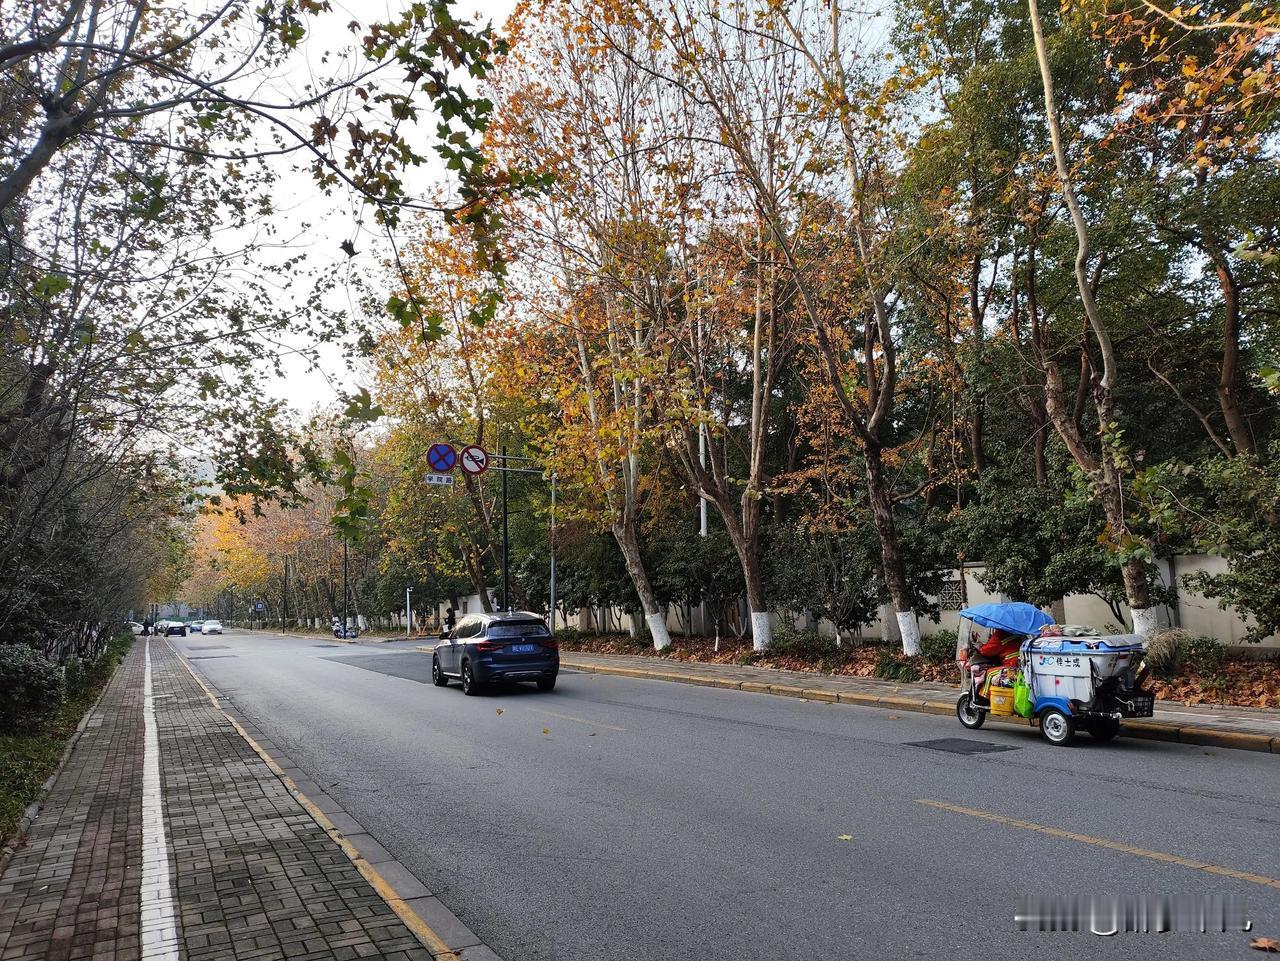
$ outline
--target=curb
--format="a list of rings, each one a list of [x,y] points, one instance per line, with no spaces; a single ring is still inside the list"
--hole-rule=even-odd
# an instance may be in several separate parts
[[[561,665],[585,672],[664,681],[774,695],[795,697],[808,700],[937,715],[951,715],[956,708],[953,701],[890,695],[880,696],[855,692],[837,692],[788,684],[759,681],[743,681],[680,673],[675,671],[604,665],[575,661],[562,655]],[[1134,738],[1275,754],[1280,754],[1280,737],[1246,732],[1222,731],[1192,726],[1180,726],[1145,720],[1123,721],[1121,733]],[[992,722],[1020,726],[1033,726],[1031,721],[998,719]],[[420,647],[416,650],[430,652],[429,648]]]
[[[181,653],[169,645],[170,649],[204,692],[216,709],[263,761],[304,809],[337,845],[388,906],[433,956],[434,961],[482,961],[482,956],[493,961],[502,960],[472,933],[475,943],[465,947],[451,948],[446,941],[413,906],[413,901],[435,900],[443,923],[470,932],[461,921],[432,895],[408,897],[402,895],[339,829],[333,822],[297,785],[272,757],[220,703],[220,699],[198,674]],[[407,870],[395,860],[395,865],[407,874]]]
[[[0,840],[0,877],[4,874],[18,848],[42,810],[45,801],[68,761],[90,720],[97,710],[109,686],[126,659],[122,657],[112,674],[103,686],[94,702],[81,718],[75,730],[69,739],[54,769],[41,785],[36,797],[26,808],[11,837]]]

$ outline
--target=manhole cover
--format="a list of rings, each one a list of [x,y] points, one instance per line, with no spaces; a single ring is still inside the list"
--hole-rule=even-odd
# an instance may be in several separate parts
[[[210,646],[191,646],[190,650],[225,650],[229,649],[229,646],[223,645],[212,645]]]
[[[1008,745],[961,738],[942,738],[916,742],[906,742],[911,746],[917,746],[939,751],[966,755],[972,754],[998,752],[1019,749],[1014,745]]]

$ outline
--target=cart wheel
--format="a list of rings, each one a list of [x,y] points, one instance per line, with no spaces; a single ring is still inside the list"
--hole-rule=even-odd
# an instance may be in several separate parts
[[[1115,738],[1120,730],[1120,722],[1113,718],[1094,718],[1087,721],[1086,728],[1089,734],[1096,740],[1106,742]]]
[[[1048,742],[1056,746],[1063,746],[1069,744],[1074,737],[1075,729],[1075,724],[1073,719],[1057,708],[1048,708],[1040,716],[1040,729],[1043,736]]]
[[[956,705],[956,713],[961,724],[968,729],[979,729],[986,720],[986,712],[974,706],[971,693],[967,692],[960,696]]]

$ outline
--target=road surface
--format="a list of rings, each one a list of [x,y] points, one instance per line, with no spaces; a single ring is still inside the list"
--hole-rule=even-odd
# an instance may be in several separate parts
[[[474,698],[430,686],[430,658],[404,643],[356,645],[233,630],[222,637],[170,638],[176,649],[495,950],[506,961],[634,961],[958,957],[1025,961],[1033,956],[1134,959],[1265,957],[1247,947],[1253,935],[1280,937],[1280,866],[1280,757],[1137,740],[1054,749],[1025,729],[966,731],[953,719],[602,675],[563,673],[555,693],[539,694],[530,686]],[[1018,895],[1224,896],[1242,903],[1253,932],[1096,935],[1016,932],[1013,915]]]

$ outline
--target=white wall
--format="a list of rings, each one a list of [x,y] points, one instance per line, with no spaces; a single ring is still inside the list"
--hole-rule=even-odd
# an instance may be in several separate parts
[[[1178,584],[1177,610],[1160,609],[1160,623],[1180,626],[1192,633],[1212,636],[1229,645],[1245,645],[1243,637],[1251,622],[1230,609],[1224,610],[1213,600],[1186,589],[1181,582],[1184,575],[1195,572],[1219,573],[1226,570],[1226,561],[1207,555],[1183,555],[1162,563],[1162,580]],[[1126,623],[1117,625],[1115,615],[1102,599],[1090,594],[1077,594],[1064,598],[1064,623],[1092,625],[1102,630],[1116,629],[1127,631],[1132,624],[1127,607],[1120,608]],[[948,573],[955,579],[963,576],[967,606],[1013,599],[988,590],[977,579],[984,569],[982,564],[972,563]],[[558,625],[586,631],[598,629],[599,610],[583,609],[565,619],[557,618]],[[959,620],[957,610],[945,610],[936,619],[920,618],[921,634],[957,629]],[[823,636],[835,636],[835,625],[828,621],[801,614],[792,626],[804,630],[816,628]],[[614,632],[626,632],[632,629],[631,618],[616,607],[610,613],[610,624]],[[877,618],[860,629],[863,637],[882,637],[887,615],[883,609]],[[694,609],[693,618],[694,632],[710,633],[715,627],[708,612]],[[477,594],[464,599],[464,607],[456,614],[479,612],[482,608]],[[1271,635],[1259,645],[1246,645],[1253,649],[1280,649],[1280,635]],[[667,623],[674,636],[682,632],[675,607],[668,610]],[[440,605],[437,616],[442,620],[448,605]]]

